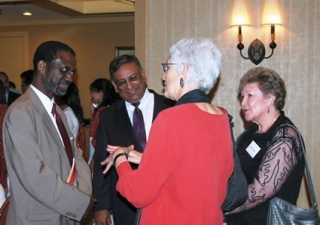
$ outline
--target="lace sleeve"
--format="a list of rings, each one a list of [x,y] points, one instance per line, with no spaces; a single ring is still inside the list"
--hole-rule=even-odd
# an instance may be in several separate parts
[[[301,158],[302,156],[300,142],[298,139],[298,135],[294,129],[290,127],[286,126],[282,126],[276,130],[272,138],[268,143],[266,152],[264,156],[257,172],[256,177],[251,184],[248,185],[248,200],[241,206],[235,209],[233,212],[237,212],[246,210],[254,207],[264,202],[268,199],[272,198],[280,189],[287,179],[294,167]]]

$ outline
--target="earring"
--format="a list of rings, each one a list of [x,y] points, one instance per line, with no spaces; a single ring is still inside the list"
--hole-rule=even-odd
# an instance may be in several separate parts
[[[180,78],[180,85],[182,89],[184,87],[184,83],[183,78]]]
[[[270,113],[270,108],[268,107],[267,113]]]

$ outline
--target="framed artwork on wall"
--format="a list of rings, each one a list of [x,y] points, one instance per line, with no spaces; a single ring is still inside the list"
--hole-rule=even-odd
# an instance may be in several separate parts
[[[115,50],[115,55],[118,56],[126,54],[129,55],[135,55],[135,51],[134,47],[130,46],[132,47],[116,47]]]

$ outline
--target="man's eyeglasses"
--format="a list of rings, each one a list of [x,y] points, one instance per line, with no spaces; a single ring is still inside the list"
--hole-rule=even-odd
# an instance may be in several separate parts
[[[133,83],[137,83],[139,79],[139,76],[135,74],[130,76],[126,79],[122,79],[117,81],[115,81],[116,86],[121,89],[125,88],[127,84],[127,82],[130,82],[131,84]]]
[[[169,70],[170,66],[171,65],[175,65],[178,63],[169,63],[168,62],[160,64],[162,65],[163,72],[165,73]]]

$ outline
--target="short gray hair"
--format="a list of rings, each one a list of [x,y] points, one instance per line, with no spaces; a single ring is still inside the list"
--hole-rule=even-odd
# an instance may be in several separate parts
[[[193,85],[206,92],[206,94],[210,92],[217,80],[219,76],[221,67],[221,53],[213,42],[208,38],[184,38],[179,41],[170,48],[169,52],[172,63],[176,63],[176,65],[173,65],[176,71],[180,72],[181,68],[180,63],[186,63],[190,72],[191,76],[190,80]]]

